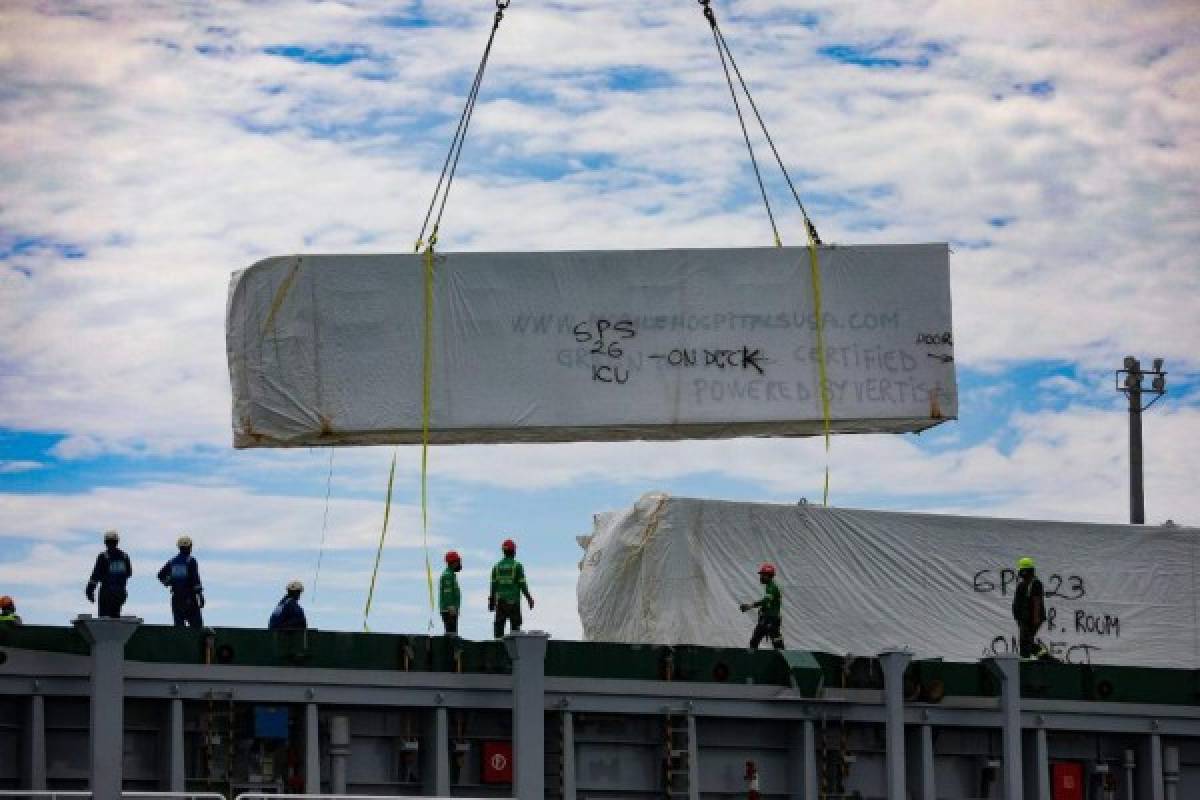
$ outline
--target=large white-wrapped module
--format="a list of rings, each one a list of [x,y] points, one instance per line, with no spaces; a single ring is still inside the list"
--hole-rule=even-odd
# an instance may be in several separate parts
[[[430,402],[431,441],[436,443],[699,438],[747,435],[809,435],[822,432],[816,321],[808,253],[804,248],[759,249],[438,254],[433,278]],[[422,428],[426,269],[421,255],[321,255],[271,258],[233,275],[226,331],[233,395],[234,444],[239,447],[420,442]],[[957,414],[947,247],[931,245],[825,247],[819,252],[831,425],[833,432],[904,432],[924,429]]]
[[[775,563],[783,596],[783,632],[788,648],[868,656],[896,646],[909,648],[918,656],[964,661],[1015,651],[1016,628],[1011,616],[1015,561],[1022,556],[1034,557],[1044,586],[1050,619],[1039,635],[1059,658],[1076,663],[1127,664],[1176,668],[1200,668],[1200,572],[1200,529],[1018,520],[699,500],[648,493],[631,510],[599,515],[582,563],[576,592],[584,634],[588,640],[745,647],[756,621],[753,613],[739,613],[738,605],[762,597],[756,573],[761,562]]]

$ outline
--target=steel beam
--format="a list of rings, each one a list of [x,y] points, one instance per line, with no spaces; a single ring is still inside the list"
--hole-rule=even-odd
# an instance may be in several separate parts
[[[811,721],[798,721],[789,726],[788,747],[788,799],[793,800],[816,800],[815,745],[813,738],[813,726]]]
[[[442,705],[431,710],[426,718],[426,736],[422,746],[422,759],[426,772],[423,776],[424,791],[437,797],[450,797],[450,785],[449,710]]]
[[[44,696],[39,692],[36,680],[34,692],[29,698],[27,712],[25,733],[26,749],[25,769],[27,786],[35,790],[45,790],[47,786],[47,756]]]
[[[1018,656],[1007,654],[985,659],[987,666],[999,679],[1001,686],[1001,713],[1003,764],[1003,800],[1022,800],[1023,788],[1020,680],[1020,662]]]
[[[689,712],[686,716],[688,748],[687,766],[688,774],[688,792],[689,800],[699,800],[700,794],[699,745],[697,733],[696,716]]]
[[[101,618],[82,615],[73,621],[73,625],[90,645],[91,655],[89,726],[90,742],[90,788],[93,800],[120,800],[123,784],[124,732],[124,646],[143,620],[135,617]]]
[[[329,730],[329,743],[330,767],[329,786],[330,794],[337,795],[343,795],[347,793],[348,762],[351,756],[349,718],[343,715],[328,716]]]
[[[316,703],[310,702],[305,704],[305,729],[304,742],[305,752],[304,768],[305,794],[319,794],[321,789],[319,737],[319,709]]]
[[[909,747],[906,753],[908,766],[907,781],[909,791],[906,797],[910,797],[914,800],[936,800],[935,766],[933,744],[933,725],[926,723],[908,729],[905,745]]]
[[[167,715],[168,739],[168,791],[175,793],[181,793],[185,791],[186,776],[185,771],[185,752],[184,713],[183,702],[181,698],[176,697],[168,701]]]
[[[1034,730],[1025,732],[1024,788],[1026,800],[1052,800],[1050,781],[1050,772],[1048,738],[1048,733],[1045,728],[1039,727]]]
[[[1165,800],[1163,752],[1161,735],[1157,732],[1143,738],[1140,756],[1138,760],[1139,790],[1136,797],[1146,800]]]
[[[1164,800],[1179,800],[1179,784],[1181,779],[1179,747],[1175,746],[1164,747]]]
[[[564,709],[561,713],[562,785],[562,800],[576,800],[576,760],[573,712]]]
[[[545,686],[545,656],[549,634],[539,631],[509,633],[503,640],[512,664],[513,693],[512,697],[514,772],[514,794],[518,800],[540,800],[544,797],[545,769],[544,720],[546,707]]]

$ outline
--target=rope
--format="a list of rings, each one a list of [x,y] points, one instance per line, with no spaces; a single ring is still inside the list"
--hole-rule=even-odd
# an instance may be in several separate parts
[[[709,4],[709,0],[700,0],[704,15],[710,24],[718,53],[740,126],[770,224],[776,247],[782,247],[782,243],[754,151],[751,142],[726,58],[727,48],[721,35],[713,12]]]
[[[818,361],[818,375],[822,417],[822,425],[826,458],[823,488],[823,505],[828,505],[830,480],[831,432],[831,414],[825,345],[820,269],[818,249],[823,243],[803,204],[795,186],[729,46],[718,24],[709,0],[698,0],[711,29],[734,105],[767,212],[777,248],[782,244],[759,169],[730,73],[731,66],[800,211],[807,233],[810,273],[813,295]]]
[[[725,53],[753,111],[755,116],[795,201],[800,210],[808,233],[818,246],[823,243],[808,215],[803,203],[761,114],[745,81],[723,34],[716,24],[715,15],[705,14],[710,20],[714,33]]]
[[[316,594],[323,557],[323,552],[325,547],[330,501],[334,454],[336,448],[329,447],[329,462],[327,476],[327,487],[324,507],[322,528],[319,552],[313,583],[313,588],[309,603],[315,604]]]
[[[425,245],[425,236],[434,208],[438,203],[439,194],[441,202],[431,230],[430,244],[435,241],[462,150],[497,31],[511,0],[496,0],[496,9],[491,30],[461,114],[419,234],[416,243],[415,252],[419,252]],[[443,182],[446,188],[443,193]]]
[[[363,624],[363,631],[369,631],[368,622],[378,572],[387,532],[390,514],[390,510],[398,448],[393,451],[387,487],[383,523],[364,611]]]

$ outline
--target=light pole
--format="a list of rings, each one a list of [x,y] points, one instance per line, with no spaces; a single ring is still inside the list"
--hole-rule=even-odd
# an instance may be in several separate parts
[[[1129,406],[1130,494],[1130,524],[1145,524],[1143,481],[1143,455],[1141,413],[1150,407],[1166,393],[1165,378],[1167,374],[1163,369],[1164,361],[1161,357],[1153,360],[1153,369],[1145,371],[1141,369],[1140,361],[1132,356],[1125,356],[1123,368],[1116,371],[1116,388],[1127,395]],[[1145,376],[1152,376],[1151,388],[1147,389],[1142,386]],[[1143,392],[1154,395],[1150,402],[1142,406]]]

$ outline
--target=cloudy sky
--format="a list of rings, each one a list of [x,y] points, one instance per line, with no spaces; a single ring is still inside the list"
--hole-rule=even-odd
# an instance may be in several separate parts
[[[183,531],[192,534],[210,596],[207,621],[224,625],[261,625],[290,577],[306,581],[309,616],[318,627],[360,629],[392,449],[232,451],[223,318],[229,274],[270,254],[410,251],[492,18],[490,0],[287,2],[11,0],[0,5],[0,593],[14,594],[26,621],[59,624],[86,608],[82,590],[103,529],[118,528],[136,566],[128,610],[156,623],[170,621],[165,593],[151,578]],[[1166,358],[1171,393],[1146,416],[1148,521],[1200,524],[1200,65],[1200,7],[1193,2],[948,2],[713,0],[724,30],[824,239],[841,243],[949,242],[961,418],[921,435],[842,436],[832,443],[832,503],[843,506],[1113,522],[1127,519],[1126,413],[1112,377],[1124,354]],[[442,250],[524,250],[763,246],[771,239],[708,29],[694,0],[514,0],[501,27],[442,232]],[[448,545],[465,554],[466,635],[486,634],[484,574],[505,534],[517,537],[538,605],[527,626],[575,637],[576,535],[589,532],[593,513],[629,506],[644,492],[780,502],[819,497],[825,457],[819,440],[722,441],[436,448],[431,457],[430,547],[435,564]],[[419,448],[403,447],[371,628],[422,632],[428,627],[418,502]],[[802,243],[802,227],[773,179],[785,242]]]

